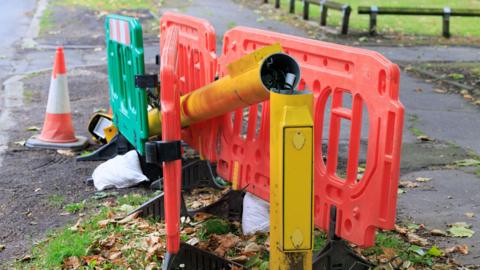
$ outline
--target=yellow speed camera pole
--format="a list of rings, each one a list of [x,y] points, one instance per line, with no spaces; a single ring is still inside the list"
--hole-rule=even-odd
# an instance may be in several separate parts
[[[272,91],[270,95],[270,246],[270,269],[274,270],[281,269],[312,269],[313,232],[313,121],[312,117],[313,97],[312,93],[291,91]]]

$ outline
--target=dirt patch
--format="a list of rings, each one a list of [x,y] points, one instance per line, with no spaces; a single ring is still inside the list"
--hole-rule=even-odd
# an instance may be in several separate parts
[[[109,14],[107,11],[97,11],[82,7],[72,6],[63,6],[54,5],[49,7],[42,19],[40,37],[37,39],[40,44],[59,45],[74,45],[97,46],[103,46],[105,43],[105,16]],[[110,12],[117,14],[134,17],[138,19],[142,25],[145,38],[150,39],[155,39],[158,31],[158,24],[150,11],[146,9],[138,10],[123,10],[116,12]]]
[[[0,244],[7,246],[0,254],[0,262],[4,262],[27,252],[35,241],[42,238],[50,230],[63,226],[75,217],[68,215],[62,215],[64,205],[85,199],[94,192],[94,188],[84,184],[83,180],[90,176],[98,162],[76,162],[74,157],[62,155],[52,150],[31,150],[14,142],[25,140],[38,131],[26,131],[27,127],[33,126],[42,127],[50,77],[50,73],[41,73],[24,80],[24,100],[25,106],[12,111],[17,122],[9,131],[10,141],[3,160],[3,165],[0,171],[0,233]],[[86,135],[86,125],[92,111],[96,108],[106,108],[108,103],[107,96],[107,77],[105,67],[97,68],[71,70],[69,74],[69,84],[73,119],[77,134]]]

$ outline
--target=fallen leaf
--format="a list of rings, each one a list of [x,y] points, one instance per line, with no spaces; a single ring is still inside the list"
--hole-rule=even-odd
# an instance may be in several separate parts
[[[469,225],[465,225],[465,223],[453,223],[455,224],[451,224],[451,226],[447,231],[451,236],[456,237],[465,237],[469,238],[472,237],[475,232],[472,230],[468,228],[470,227]]]
[[[455,163],[457,166],[464,167],[476,166],[480,166],[480,160],[474,159],[465,159],[463,160],[455,161]]]
[[[402,194],[406,193],[405,190],[404,190],[400,188],[398,188],[397,194]]]
[[[427,252],[427,254],[432,255],[430,256],[440,257],[444,255],[444,252],[441,250],[436,246],[432,246]]]
[[[122,256],[122,252],[120,251],[116,252],[113,252],[109,254],[108,258],[110,261],[115,260]]]
[[[34,258],[32,256],[27,254],[28,255],[24,255],[21,259],[22,262],[26,262],[31,260]]]
[[[447,90],[437,88],[436,87],[433,91],[440,94],[444,94],[447,93]]]
[[[460,73],[452,73],[448,74],[448,77],[454,80],[459,80],[464,79],[464,75]]]
[[[439,229],[432,229],[430,232],[431,235],[436,236],[446,236],[447,234],[446,232]]]
[[[432,178],[424,177],[417,177],[416,180],[418,182],[427,182],[432,180]]]
[[[183,232],[187,234],[191,234],[195,232],[195,229],[192,227],[187,227],[183,229]]]
[[[459,245],[445,249],[445,253],[447,254],[454,253],[459,253],[464,255],[468,255],[469,251],[468,246],[466,245]]]
[[[381,247],[382,251],[383,251],[383,255],[385,255],[387,259],[387,260],[391,260],[392,258],[397,256],[397,253],[395,249],[393,248]]]
[[[415,90],[415,92],[423,92],[423,89],[419,87],[418,86]]]
[[[4,250],[5,250],[6,246],[4,245],[0,245],[0,252]]]
[[[101,228],[105,228],[108,224],[116,222],[112,219],[105,219],[107,220],[102,220],[97,222],[97,225]]]
[[[399,233],[405,235],[408,233],[408,228],[399,226],[400,225],[395,224],[395,230]]]
[[[474,216],[476,215],[472,212],[466,212],[465,215],[470,218],[476,217]]]
[[[417,139],[421,141],[432,141],[432,139],[426,135],[420,135],[416,137],[418,138]]]
[[[400,187],[409,188],[414,188],[418,187],[418,183],[417,183],[410,181],[400,181],[399,185]]]
[[[217,255],[217,256],[224,257],[224,256],[226,252],[225,248],[221,246],[218,246],[214,251],[213,253]]]
[[[206,213],[203,212],[199,212],[194,215],[194,219],[197,221],[203,221],[211,217],[213,215]]]
[[[119,221],[118,220],[118,224],[125,224],[130,222],[134,220],[139,216],[140,212],[136,212],[124,218]]]
[[[39,127],[35,126],[30,126],[26,128],[26,131],[38,131],[41,129]]]
[[[419,255],[422,256],[424,256],[426,254],[424,250],[419,246],[414,244],[415,245],[411,245],[408,249],[410,251],[414,252]]]
[[[408,241],[409,243],[420,246],[427,246],[428,244],[428,240],[417,235],[418,234],[412,233],[408,233],[407,235]]]
[[[221,246],[228,249],[233,247],[238,243],[240,242],[240,238],[237,236],[231,233],[228,233],[220,238],[218,241]]]
[[[185,242],[188,244],[192,246],[194,246],[200,242],[198,238],[196,237],[194,237]]]
[[[105,261],[106,259],[99,255],[93,255],[89,256],[82,256],[81,259],[87,264],[91,264],[91,262],[95,261],[97,265],[98,265]]]
[[[14,143],[15,145],[24,146],[26,142],[25,140],[18,140],[20,141],[15,141]]]
[[[64,260],[62,270],[63,268],[70,269],[78,269],[81,265],[79,258],[75,256],[70,256],[72,257],[69,257]]]
[[[245,255],[239,255],[241,256],[232,257],[231,260],[237,262],[246,262],[248,259],[249,258]]]
[[[257,244],[255,242],[251,242],[249,243],[245,246],[245,247],[243,251],[244,253],[253,252],[257,252],[261,250],[261,247]]]
[[[79,218],[75,224],[71,227],[70,226],[69,230],[74,231],[80,231],[82,230],[81,225],[81,223],[83,219],[81,218]]]
[[[57,150],[57,152],[58,154],[71,157],[75,156],[75,152],[71,150],[64,149],[61,149]]]

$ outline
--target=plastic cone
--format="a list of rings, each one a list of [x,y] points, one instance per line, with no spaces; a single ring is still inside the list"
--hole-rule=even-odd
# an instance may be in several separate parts
[[[65,62],[63,48],[59,47],[56,51],[55,61],[52,73],[44,124],[40,136],[34,136],[26,142],[27,146],[43,148],[69,148],[76,149],[83,148],[88,143],[86,138],[81,136],[75,136],[75,132],[73,126],[71,113],[68,86]]]

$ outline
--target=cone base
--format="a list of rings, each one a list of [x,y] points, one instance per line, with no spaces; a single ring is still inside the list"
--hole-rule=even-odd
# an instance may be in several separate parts
[[[28,147],[32,148],[53,149],[61,149],[80,150],[85,148],[89,143],[87,138],[82,136],[75,136],[77,140],[74,142],[60,143],[56,143],[44,141],[40,139],[40,135],[35,135],[26,141],[25,145]]]

